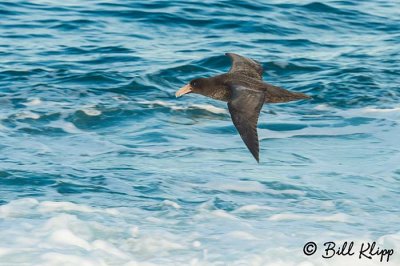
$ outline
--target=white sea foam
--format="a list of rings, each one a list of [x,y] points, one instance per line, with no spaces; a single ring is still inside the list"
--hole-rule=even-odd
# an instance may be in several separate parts
[[[241,231],[230,231],[226,236],[226,237],[231,238],[233,238],[245,240],[257,240],[258,238],[251,234],[247,232]]]
[[[324,111],[328,110],[331,108],[326,104],[320,104],[316,106],[313,108],[317,110]]]
[[[0,232],[0,237],[4,237],[8,240],[0,243],[0,261],[11,264],[14,260],[24,261],[30,265],[64,265],[68,266],[77,265],[151,265],[151,263],[136,261],[134,253],[142,254],[138,257],[155,256],[160,253],[176,250],[198,248],[202,246],[197,243],[190,247],[179,241],[177,236],[163,232],[140,234],[137,226],[133,227],[128,223],[124,223],[124,228],[103,223],[105,218],[121,221],[125,216],[118,210],[106,208],[99,208],[67,202],[40,201],[30,198],[26,198],[13,201],[0,207],[0,218],[7,219],[15,219],[8,226],[9,230]],[[19,251],[25,250],[22,260]],[[19,237],[10,237],[17,233]],[[27,223],[28,218],[31,222]]]
[[[87,115],[90,116],[98,116],[102,114],[102,112],[101,111],[96,109],[93,107],[88,107],[81,110]]]
[[[65,229],[61,229],[54,232],[50,235],[49,240],[50,241],[56,245],[67,245],[74,246],[82,248],[86,250],[90,250],[92,248],[90,244],[88,242],[81,238],[76,235],[69,230]]]
[[[359,117],[357,116],[376,118],[374,117],[380,118],[382,117],[386,119],[393,119],[398,120],[400,117],[400,107],[388,108],[387,108],[365,107],[363,108],[358,108],[346,110],[336,110],[336,114],[345,117]]]
[[[269,217],[268,219],[272,221],[296,220],[310,220],[322,222],[348,222],[351,220],[349,216],[345,214],[341,213],[337,213],[332,215],[325,216],[319,215],[308,215],[289,213],[282,213],[280,214],[276,214]]]
[[[32,208],[36,207],[39,203],[36,199],[30,198],[25,198],[21,199],[15,200],[5,205],[1,205],[0,208],[0,217],[4,218],[9,217],[18,217],[22,216],[22,217],[31,212]]]
[[[320,104],[313,108],[320,111],[331,111],[333,115],[334,114],[339,115],[345,117],[355,117],[359,116],[372,117],[380,117],[384,116],[386,118],[398,117],[400,114],[400,107],[384,108],[372,107],[374,106],[359,108],[355,108],[346,110],[338,109],[337,109],[326,104]]]
[[[41,254],[40,260],[41,258],[40,263],[36,264],[38,266],[77,266],[75,265],[84,266],[107,266],[107,264],[103,260],[95,258],[89,258],[82,256],[75,255],[65,254],[54,252],[49,252],[42,255]]]
[[[245,212],[252,212],[267,211],[276,210],[276,208],[268,206],[261,206],[256,204],[253,204],[249,205],[245,205],[238,208],[233,212],[237,212],[240,213]]]
[[[205,110],[211,112],[211,113],[220,114],[228,113],[227,109],[223,109],[223,108],[216,107],[210,104],[193,104],[192,107]]]
[[[7,255],[11,253],[13,253],[13,249],[9,248],[2,247],[1,249],[0,247],[0,258],[3,256]]]
[[[200,248],[201,246],[201,242],[199,241],[194,241],[192,244],[193,247],[196,248]]]
[[[41,105],[42,103],[41,99],[37,98],[32,98],[34,99],[29,99],[29,101],[23,104],[26,106],[34,106]]]
[[[136,227],[133,227],[129,229],[130,233],[133,237],[138,237],[139,233],[139,227],[135,226]]]
[[[219,114],[227,113],[227,109],[220,108],[210,104],[193,104],[189,106],[182,105],[178,105],[172,102],[167,102],[159,100],[154,100],[156,101],[140,101],[137,103],[141,104],[145,104],[151,106],[149,107],[160,106],[167,107],[172,109],[173,110],[183,110],[196,109],[200,109],[205,110],[212,113]]]
[[[234,182],[225,182],[227,183],[212,182],[208,183],[207,186],[213,189],[215,189],[225,191],[246,192],[264,192],[266,191],[266,187],[262,184],[256,181],[236,181]]]
[[[141,252],[153,254],[162,252],[166,252],[174,250],[182,250],[186,248],[185,246],[177,242],[164,238],[157,236],[145,236],[135,243],[134,247],[136,251]]]
[[[288,62],[278,61],[274,61],[273,63],[278,66],[284,69],[285,68],[290,64]]]
[[[215,210],[211,212],[215,217],[227,219],[232,220],[238,219],[235,216],[223,210]]]
[[[91,213],[96,212],[104,212],[113,215],[118,215],[119,211],[116,209],[107,208],[105,209],[98,209],[88,206],[84,205],[80,205],[70,202],[60,202],[44,201],[40,203],[38,207],[38,211],[43,212],[53,212],[58,211],[58,212],[62,211],[67,212],[74,211]]]
[[[379,108],[365,108],[364,107],[363,112],[370,113],[400,113],[400,107],[397,107],[393,108],[383,108],[385,109]]]
[[[112,215],[119,215],[119,210],[110,208],[101,209],[95,208],[85,205],[81,205],[70,202],[62,202],[44,201],[40,202],[35,199],[31,198],[24,198],[22,199],[14,200],[8,204],[0,206],[0,217],[16,217],[23,216],[30,212],[34,210],[41,213],[52,212],[72,212],[74,211],[82,213],[92,213],[96,212],[105,213]]]
[[[73,134],[82,133],[83,131],[77,128],[73,123],[64,121],[62,120],[56,120],[58,121],[53,121],[50,123],[49,124],[50,127],[59,128],[68,133],[69,133]]]
[[[17,114],[16,117],[18,119],[25,119],[29,118],[31,119],[35,119],[35,120],[40,118],[40,115],[36,113],[29,111],[24,111],[22,112]]]
[[[181,106],[178,106],[172,102],[167,102],[159,100],[150,101],[144,100],[142,101],[138,101],[139,104],[143,104],[151,106],[149,107],[161,106],[170,108],[174,110],[181,110],[185,108]]]
[[[116,257],[123,259],[129,259],[129,256],[124,252],[119,249],[110,243],[106,241],[102,240],[95,240],[92,244],[92,248],[95,249],[100,250],[109,254]]]
[[[182,207],[177,203],[169,200],[165,200],[163,201],[164,205],[169,206],[170,206],[176,209],[180,209]]]
[[[269,248],[242,252],[239,258],[229,258],[215,249],[215,241],[237,243],[238,248],[245,241],[251,244],[268,242],[272,239],[281,238],[284,232],[269,232],[260,234],[255,227],[247,223],[245,218],[239,218],[225,210],[211,210],[205,204],[195,212],[202,217],[194,221],[202,228],[197,232],[183,232],[171,230],[170,221],[176,219],[176,215],[170,216],[171,212],[161,215],[153,214],[158,223],[141,222],[141,225],[134,225],[131,221],[140,221],[140,217],[150,217],[146,211],[133,208],[109,209],[68,202],[39,201],[30,197],[13,201],[0,207],[0,225],[8,230],[0,230],[0,265],[71,266],[81,265],[88,266],[104,266],[121,265],[125,266],[184,265],[247,265],[251,266],[266,265],[325,265],[329,266],[342,265],[375,265],[376,261],[360,260],[354,257],[340,257],[329,260],[322,260],[320,256],[303,257],[301,247],[274,248],[274,244]],[[327,216],[283,213],[270,216],[271,221],[290,221],[298,219],[317,221],[342,222],[350,220],[348,216],[341,213]],[[385,235],[376,240],[382,247],[400,249],[400,234]],[[233,212],[254,212],[269,209],[264,206],[254,204],[244,206]],[[395,256],[386,264],[390,266],[399,265],[400,258]],[[224,225],[218,232],[210,234],[218,223]],[[332,240],[332,234],[328,234],[325,239]],[[352,239],[358,243],[366,239]],[[192,217],[188,217],[187,222],[192,223]],[[207,226],[211,218],[213,226]],[[212,239],[211,244],[206,238]]]

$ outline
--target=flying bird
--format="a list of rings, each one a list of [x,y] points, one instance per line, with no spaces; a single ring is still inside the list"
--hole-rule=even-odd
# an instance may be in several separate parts
[[[259,162],[259,145],[257,129],[259,114],[264,103],[280,103],[311,98],[303,93],[289,91],[279,87],[263,82],[262,77],[263,69],[260,63],[252,59],[233,53],[224,54],[231,59],[232,65],[229,72],[209,78],[197,78],[190,81],[190,83],[179,89],[176,93],[176,98],[185,94],[192,93],[200,94],[214,99],[227,102],[228,107],[233,123],[245,144],[256,160]]]

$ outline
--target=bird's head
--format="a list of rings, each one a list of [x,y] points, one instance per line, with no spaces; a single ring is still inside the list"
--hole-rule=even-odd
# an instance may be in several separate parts
[[[176,97],[179,97],[185,94],[191,93],[195,93],[205,95],[207,95],[209,90],[212,89],[210,85],[211,85],[209,79],[205,78],[196,78],[198,79],[193,79],[190,83],[179,89],[176,93]]]

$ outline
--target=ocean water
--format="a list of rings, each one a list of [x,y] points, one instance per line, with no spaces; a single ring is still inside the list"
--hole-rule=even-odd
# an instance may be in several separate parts
[[[400,141],[400,4],[397,0],[289,1],[274,0],[268,1],[149,1],[97,0],[89,1],[12,0],[0,2],[0,266],[50,265],[81,266],[191,265],[400,265]],[[264,68],[264,80],[279,86],[311,95],[312,100],[264,106],[259,121],[260,153],[261,163],[257,164],[242,142],[232,123],[225,103],[194,95],[175,99],[174,92],[192,78],[210,76],[227,71],[231,65],[224,52],[234,52],[259,60]],[[341,255],[324,260],[322,244],[327,241],[354,241],[357,246],[364,242],[376,241],[381,248],[395,249],[389,262]],[[303,255],[303,245],[313,240],[319,247],[313,256]]]

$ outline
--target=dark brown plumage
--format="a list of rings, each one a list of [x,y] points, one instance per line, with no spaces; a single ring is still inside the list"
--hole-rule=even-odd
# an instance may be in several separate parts
[[[232,60],[232,65],[228,73],[208,78],[200,78],[192,80],[191,82],[176,92],[176,96],[178,97],[188,93],[196,93],[219,100],[227,102],[229,111],[233,122],[239,133],[242,139],[258,163],[259,161],[259,146],[257,130],[257,125],[259,114],[264,103],[279,103],[311,98],[303,93],[293,92],[265,83],[262,79],[263,69],[261,65],[254,60],[232,53],[225,53]]]

